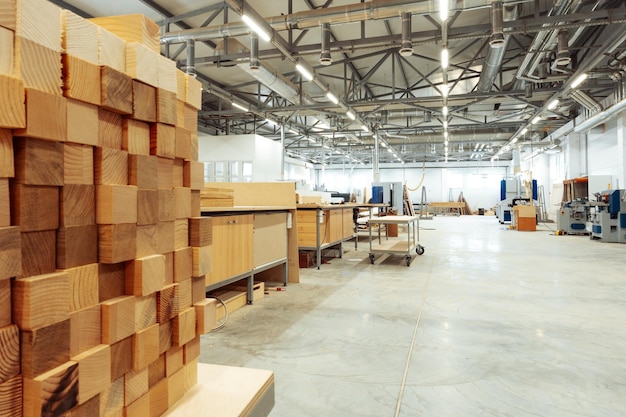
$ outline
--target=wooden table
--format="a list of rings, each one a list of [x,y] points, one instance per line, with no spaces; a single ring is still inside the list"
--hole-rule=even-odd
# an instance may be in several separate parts
[[[369,257],[372,264],[375,264],[375,253],[383,253],[400,254],[405,255],[407,266],[410,266],[412,258],[411,254],[414,250],[419,255],[424,254],[424,247],[419,244],[419,216],[385,216],[368,219],[369,231]],[[407,225],[407,240],[404,242],[400,240],[395,240],[382,242],[381,233],[381,225]],[[378,225],[378,246],[374,247],[372,244],[374,240],[372,234],[372,225]]]
[[[442,214],[455,214],[459,216],[461,211],[465,206],[465,202],[432,202],[427,205],[433,209],[433,215]]]

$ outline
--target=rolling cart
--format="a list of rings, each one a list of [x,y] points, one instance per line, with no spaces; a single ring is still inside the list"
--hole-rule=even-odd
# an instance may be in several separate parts
[[[377,217],[368,219],[369,233],[369,258],[372,265],[375,261],[375,254],[380,253],[389,253],[405,256],[407,267],[411,265],[413,250],[418,255],[422,255],[426,249],[419,243],[419,216],[410,216],[404,215],[402,216],[389,216]],[[407,241],[395,239],[390,241],[386,234],[385,241],[382,240],[381,233],[382,225],[407,225]],[[378,231],[377,245],[374,246],[375,239],[373,239],[372,230],[376,224]],[[385,235],[387,230],[385,226]]]

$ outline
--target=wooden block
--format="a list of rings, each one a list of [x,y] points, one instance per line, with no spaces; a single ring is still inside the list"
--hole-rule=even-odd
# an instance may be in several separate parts
[[[66,98],[44,92],[31,88],[26,88],[26,127],[22,129],[16,129],[13,134],[17,136],[36,138],[61,142],[65,141],[67,137],[67,113]]]
[[[128,185],[128,153],[124,150],[101,147],[96,147],[94,151],[94,174],[95,184],[118,185]]]
[[[98,258],[97,252],[98,238],[98,230],[97,225],[60,227],[57,231],[56,267],[60,269],[72,268],[97,262]]]
[[[172,347],[173,343],[173,321],[168,321],[160,324],[159,329],[160,335],[159,350],[160,354],[163,354]]]
[[[42,231],[21,233],[21,276],[26,277],[35,276],[54,272],[56,268],[56,230]]]
[[[65,414],[64,417],[91,417],[99,415],[100,405],[100,396],[101,395],[97,394],[86,402],[75,407]],[[79,387],[80,390],[80,384]]]
[[[98,136],[98,146],[116,149],[122,149],[123,135],[123,119],[122,115],[100,108],[99,111]]]
[[[102,343],[101,338],[102,331],[101,322],[101,309],[99,303],[90,307],[70,313],[70,357],[77,355]]]
[[[125,53],[126,43],[123,39],[98,25],[99,60],[99,65],[110,67],[115,70],[123,73],[125,70]]]
[[[43,140],[23,138],[14,138],[15,161],[14,159],[16,182],[24,184],[37,185],[63,185],[63,167],[64,161],[63,148],[63,144]]]
[[[14,166],[14,155],[13,140],[12,135],[10,130],[6,129],[0,129],[0,176],[3,178],[9,178],[14,177],[15,173]]]
[[[124,122],[123,138],[122,149],[126,150],[129,154],[140,155],[150,155],[150,125],[147,123],[131,119],[125,119]],[[154,169],[156,172],[156,160],[154,160],[155,165]],[[142,187],[145,188],[152,188],[150,187]]]
[[[8,1],[11,3],[15,3],[17,8],[16,19],[17,22],[15,30],[17,35],[31,40],[55,51],[60,51],[62,48],[61,8],[51,3],[42,2],[34,0],[21,0],[17,2]]]
[[[185,391],[189,390],[197,384],[198,380],[198,363],[197,359],[190,363],[185,365],[184,369],[185,373],[184,386]]]
[[[68,319],[48,326],[40,327],[34,330],[22,330],[20,335],[21,343],[21,372],[25,378],[34,378],[39,375],[65,363],[70,357],[70,320]]]
[[[85,226],[95,224],[95,187],[92,185],[68,184],[60,188],[60,196],[59,219],[60,226],[70,227],[77,226]]]
[[[139,189],[150,190],[156,190],[158,183],[157,174],[158,158],[154,156],[142,155],[129,155],[129,184],[136,185]]]
[[[43,94],[47,94],[61,98],[62,94],[62,72],[61,53],[59,49],[55,50],[19,36],[15,36],[15,70],[14,75],[24,81],[24,86],[28,89],[34,89],[39,91]]]
[[[101,66],[100,69],[101,97],[100,95],[101,106],[107,110],[125,115],[132,114],[133,97],[132,94],[132,78],[122,72],[108,66]]]
[[[177,120],[176,97],[176,92],[167,91],[162,88],[158,88],[156,93],[157,115],[157,122],[175,126],[176,124]],[[175,62],[163,57],[161,57],[173,63]]]
[[[78,363],[79,378],[78,381],[79,386],[78,393],[78,403],[83,404],[101,392],[111,381],[111,349],[108,344],[99,345],[73,357],[72,360]]]
[[[192,307],[192,282],[191,277],[190,279],[182,280],[177,283],[179,284],[178,291],[179,309],[179,313],[184,310]]]
[[[120,341],[111,345],[111,378],[115,381],[120,378],[124,379],[124,375],[132,371],[132,351],[133,353],[132,337],[128,337]],[[122,388],[122,395],[124,390]],[[122,404],[124,401],[122,398]]]
[[[158,218],[160,222],[173,222],[176,218],[176,209],[175,194],[175,190],[171,188],[167,189],[158,189],[158,206],[159,214]]]
[[[175,219],[185,219],[191,217],[191,189],[184,187],[177,187],[174,189],[175,195]]]
[[[191,247],[184,247],[186,248],[179,249],[174,252],[174,278],[175,282],[179,282],[190,279],[192,277],[193,269],[193,251]]]
[[[50,325],[65,320],[69,319],[69,276],[65,271],[16,279],[12,288],[13,320],[23,330],[28,330]]]
[[[185,160],[177,158],[173,160],[173,187],[175,188],[180,187],[184,187],[184,166]]]
[[[155,223],[150,225],[137,225],[136,250],[136,256],[141,258],[142,257],[158,254],[157,227]]]
[[[131,404],[148,392],[149,386],[149,373],[147,367],[141,370],[132,370],[126,373],[124,377],[125,379],[125,405],[127,406]]]
[[[125,263],[119,263],[117,264],[99,264],[98,267],[99,293],[99,302],[101,302],[124,295]]]
[[[78,404],[78,363],[69,361],[47,372],[32,379],[25,378],[23,393],[24,399],[23,403],[24,411],[24,416],[39,416],[60,417]]]
[[[3,98],[0,102],[0,128],[24,128],[26,124],[25,89],[23,80],[6,75],[0,75],[0,90]]]
[[[165,259],[165,278],[164,285],[169,285],[174,283],[174,252],[164,253]]]
[[[129,223],[125,224],[98,225],[98,248],[99,262],[104,263],[118,263],[134,259],[136,254],[136,233],[137,227],[135,223]]]
[[[175,250],[183,249],[188,247],[189,238],[188,225],[188,218],[180,219],[175,221]]]
[[[3,59],[0,60],[0,75],[14,75],[14,43],[15,31],[2,26],[2,21],[5,17],[3,15],[0,19],[0,48],[3,52]],[[0,10],[0,14],[5,14],[5,10]],[[0,8],[4,8],[5,6],[0,5]]]
[[[176,74],[177,88],[176,92],[177,96],[177,100],[182,102],[184,105],[184,101],[186,97],[186,91],[187,85],[186,78],[186,74],[183,70],[177,69]]]
[[[124,378],[122,377],[116,379],[100,393],[100,402],[99,417],[123,417],[124,397]]]
[[[198,161],[199,159],[199,137],[197,130],[192,132],[191,139],[191,157],[190,159],[194,161]]]
[[[187,365],[192,364],[200,356],[201,348],[201,340],[199,334],[190,341],[184,345],[184,364]]]
[[[150,417],[159,417],[167,411],[168,405],[168,384],[167,380],[162,380],[149,390],[150,402]]]
[[[177,96],[177,121],[176,126],[178,127],[187,128],[185,124],[185,103],[183,98],[183,100],[179,100]]]
[[[98,17],[90,20],[101,27],[106,29],[128,42],[136,42],[141,44],[156,53],[160,53],[160,29],[158,25],[144,15],[140,14],[130,14],[126,15],[105,17]]]
[[[192,189],[191,194],[191,216],[194,217],[200,217],[201,215],[201,193],[200,191],[196,191]]]
[[[131,296],[123,296],[101,302],[102,328],[102,342],[110,345],[115,343],[132,335],[135,331],[135,297]]]
[[[62,148],[63,152],[64,169],[62,173],[64,180],[64,184],[79,184],[90,185],[94,184],[93,153],[93,147],[85,145],[65,143]]]
[[[159,357],[159,324],[155,324],[139,331],[133,336],[133,370],[138,371],[148,367],[150,363],[158,359]]]
[[[11,224],[11,214],[10,195],[9,178],[0,178],[0,228],[9,227]]]
[[[20,339],[19,328],[15,325],[11,325],[0,328],[0,352],[3,352],[0,356],[0,384],[20,374]]]
[[[137,399],[132,403],[126,406],[124,410],[124,417],[145,417],[150,415],[150,400],[149,395],[150,394],[146,393]]]
[[[205,299],[206,295],[205,276],[201,276],[197,277],[192,277],[192,303],[194,304],[201,301]]]
[[[163,254],[174,252],[175,234],[175,221],[169,222],[159,222],[157,225],[157,233],[158,253]]]
[[[205,275],[211,272],[212,266],[212,246],[210,245],[208,246],[196,247],[192,247],[193,256],[192,267],[192,275],[196,277]]]
[[[68,10],[62,10],[62,18],[63,34],[62,45],[65,52],[80,59],[95,65],[99,65],[98,50],[98,28],[95,24]]]
[[[193,76],[187,75],[186,78],[187,85],[186,90],[186,103],[190,105],[194,109],[199,111],[202,107],[202,83]]]
[[[166,158],[173,159],[175,158],[176,144],[176,127],[162,123],[155,123],[151,125],[151,154]]]
[[[193,107],[187,104],[185,104],[183,112],[184,112],[184,127],[193,132],[198,132],[198,110]],[[192,152],[192,159],[196,160],[198,159],[193,157],[193,150]]]
[[[183,397],[185,392],[184,387],[184,371],[182,368],[177,372],[175,373],[167,379],[168,383],[168,407],[171,408],[178,401]]]
[[[215,299],[211,298],[205,298],[205,299],[194,304],[194,306],[196,313],[196,334],[198,335],[207,334],[215,328],[217,323],[216,311],[217,303]]]
[[[183,347],[173,347],[165,353],[165,357],[166,365],[165,363],[166,376],[169,378],[175,373],[182,369],[184,364],[184,351]]]
[[[161,157],[157,157],[157,173],[158,189],[170,189],[174,187],[173,172],[174,160]]]
[[[193,190],[202,190],[204,187],[204,164],[200,162],[190,161],[185,161],[184,168],[184,186],[192,189]]]
[[[11,309],[11,280],[7,279],[0,279],[0,327],[4,327],[8,326],[12,324]]]
[[[96,223],[101,224],[137,223],[137,187],[130,185],[96,185]]]
[[[172,284],[165,287],[158,292],[157,293],[157,322],[161,324],[173,319],[179,312],[177,291],[178,287],[178,284]]]
[[[4,417],[23,417],[23,412],[22,404],[23,402],[23,379],[21,375],[13,378],[3,383],[0,383],[0,414]]]
[[[207,246],[212,244],[212,240],[213,220],[211,217],[194,217],[189,219],[189,245],[196,247]]]
[[[138,120],[149,122],[156,122],[156,91],[155,87],[143,83],[139,81],[133,80],[133,111],[132,118]]]
[[[138,296],[145,296],[157,292],[163,287],[165,271],[165,257],[162,255],[153,255],[133,260],[127,263],[126,268],[126,293]]]
[[[134,42],[129,42],[126,46],[126,73],[134,79],[141,81],[156,88],[158,85],[158,72],[159,52],[153,51],[141,44]]]
[[[177,85],[176,62],[164,56],[159,56],[158,63],[159,66],[158,71],[158,86],[159,88],[172,94],[173,99],[175,104],[176,99]]]
[[[173,319],[173,343],[175,347],[180,347],[192,340],[196,335],[196,327],[195,320],[196,322],[195,309],[193,308],[181,309],[180,314]]]
[[[158,223],[159,217],[159,201],[158,196],[159,194],[157,190],[149,190],[139,189],[137,192],[137,222],[138,226],[151,225]],[[137,255],[141,257],[146,255]],[[147,253],[152,254],[157,252]]]
[[[67,110],[67,135],[66,142],[96,146],[98,143],[98,132],[99,114],[97,105],[86,103],[86,102],[69,98],[66,100]]]
[[[157,294],[155,293],[142,297],[136,297],[135,312],[135,332],[140,331],[157,323]]]
[[[185,159],[191,159],[191,132],[184,128],[180,127],[176,127],[176,137],[175,135],[176,147],[175,154],[176,158]]]
[[[20,231],[25,232],[51,230],[56,229],[59,225],[59,187],[53,186],[42,186],[19,184],[14,184],[11,188],[12,210],[11,215],[14,225],[20,226]]]
[[[149,375],[149,387],[151,388],[159,382],[165,378],[165,354],[160,354],[158,359],[150,363],[148,367]]]
[[[70,312],[73,312],[94,306],[99,303],[99,278],[98,274],[99,269],[97,263],[93,263],[67,269],[63,272],[67,273],[69,281],[69,304]]]
[[[96,64],[91,63],[69,54],[62,54],[63,72],[63,95],[68,98],[71,98],[95,105],[100,105],[101,100],[100,81],[100,67]]]

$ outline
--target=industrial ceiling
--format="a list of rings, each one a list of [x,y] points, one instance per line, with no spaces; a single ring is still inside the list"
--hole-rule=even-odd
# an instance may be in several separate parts
[[[195,75],[204,83],[203,106],[198,119],[201,131],[214,135],[255,133],[277,140],[283,140],[288,155],[315,163],[371,163],[373,158],[383,162],[424,162],[509,160],[514,147],[549,140],[550,134],[581,114],[590,116],[603,110],[601,102],[623,90],[623,78],[626,61],[626,0],[547,0],[517,1],[468,0],[459,1],[357,0],[107,0],[51,0],[86,17],[143,12],[162,26],[162,53],[176,61],[180,68]],[[442,62],[444,49],[449,57],[447,66]]]

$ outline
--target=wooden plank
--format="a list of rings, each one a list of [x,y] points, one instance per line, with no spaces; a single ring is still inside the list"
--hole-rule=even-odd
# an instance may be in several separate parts
[[[51,230],[56,229],[59,225],[59,187],[53,186],[42,186],[19,184],[14,184],[11,188],[12,210],[11,214],[14,225],[20,226],[20,231],[25,232]]]
[[[213,219],[209,217],[194,217],[189,219],[189,246],[199,247],[211,245],[212,241]]]
[[[0,327],[4,327],[8,326],[12,324],[11,309],[11,280],[7,279],[0,279]]]
[[[43,2],[35,0],[21,0],[15,3],[17,8],[16,19],[16,35],[27,38],[48,48],[58,51],[62,51],[62,27],[61,8],[51,3]]]
[[[201,215],[201,194],[199,190],[193,190],[192,188],[191,195],[191,217],[200,217]]]
[[[205,280],[206,280],[205,276],[201,276],[197,277],[192,277],[192,305],[205,299],[206,293]]]
[[[13,140],[11,131],[7,129],[0,129],[0,177],[5,178],[9,178],[14,177],[15,173],[14,166],[14,155]]]
[[[101,75],[99,66],[69,54],[62,54],[62,61],[63,87],[63,95],[67,98],[71,98],[95,105],[100,105],[101,99],[100,79]]]
[[[3,352],[0,356],[0,384],[20,374],[20,339],[19,328],[15,325],[11,325],[0,328],[0,352]]]
[[[78,404],[78,363],[69,361],[58,367],[32,379],[25,378],[24,383],[23,398],[24,416],[37,416],[60,417],[66,412]]]
[[[135,331],[135,297],[131,296],[123,296],[101,302],[102,326],[102,342],[110,345],[115,343],[132,335]]]
[[[142,297],[135,297],[136,301],[135,308],[135,330],[136,332],[144,329],[157,323],[157,294],[155,293]]]
[[[178,298],[178,284],[172,284],[165,287],[158,292],[157,293],[157,322],[161,324],[173,319],[179,313]]]
[[[106,66],[123,73],[125,70],[126,65],[125,56],[126,55],[125,51],[126,43],[123,39],[109,31],[99,26],[98,27],[99,61],[99,65]]]
[[[164,253],[165,259],[165,278],[164,285],[169,285],[173,283],[174,283],[174,252]]]
[[[159,324],[155,324],[137,332],[133,337],[133,370],[138,371],[148,367],[150,363],[158,359],[159,357]]]
[[[22,271],[20,276],[27,277],[51,273],[55,271],[56,267],[56,230],[42,231],[21,233],[21,253]]]
[[[132,353],[133,349],[132,340],[132,336],[124,339],[118,342],[111,344],[111,376],[112,380],[116,381],[121,378],[124,381],[124,375],[132,371]],[[124,398],[122,397],[122,405],[124,402]],[[124,392],[122,387],[122,396]]]
[[[94,176],[95,184],[118,185],[128,185],[128,153],[124,150],[100,147],[96,147],[94,151]]]
[[[210,273],[212,269],[212,246],[210,245],[208,246],[196,247],[192,247],[193,258],[192,263],[192,275],[196,277],[205,275]]]
[[[140,397],[132,403],[126,406],[124,410],[124,417],[144,417],[149,416],[150,412],[150,400],[149,395],[150,394],[146,393]]]
[[[157,173],[158,189],[170,189],[174,187],[173,173],[174,171],[174,160],[168,158],[158,157],[157,160]]]
[[[149,391],[149,374],[147,366],[146,368],[139,370],[132,370],[126,373],[124,377],[125,379],[125,404],[127,407]]]
[[[129,154],[142,155],[150,155],[150,124],[131,119],[125,119],[124,122],[123,138],[122,149],[126,150]],[[155,172],[156,170],[156,159],[155,162]],[[151,187],[142,187],[145,188],[153,188]]]
[[[100,305],[97,304],[90,307],[70,313],[70,357],[77,355],[102,343],[101,310]]]
[[[155,123],[151,125],[151,154],[166,158],[173,159],[175,158],[176,144],[176,127],[162,123]]]
[[[158,158],[154,156],[144,155],[129,155],[129,184],[136,185],[139,189],[152,190],[156,190],[158,185],[157,174]]]
[[[24,128],[26,124],[25,90],[24,81],[20,79],[5,75],[0,75],[0,91],[2,91],[3,100],[0,100],[0,128]]]
[[[174,253],[174,278],[175,282],[178,282],[192,278],[193,266],[193,252],[191,247],[186,247],[176,250]]]
[[[137,187],[130,185],[96,185],[96,223],[101,224],[137,223]]]
[[[178,288],[179,308],[179,312],[191,307],[192,305],[192,279],[191,278],[178,281],[179,286]]]
[[[94,184],[93,153],[94,148],[91,146],[76,144],[65,143],[63,146],[63,157],[64,165],[62,173],[64,180],[64,185],[71,184],[79,184],[90,185]]]
[[[65,363],[70,357],[70,320],[69,319],[47,326],[40,327],[33,330],[22,330],[20,335],[21,343],[21,372],[25,378],[34,378],[39,375]]]
[[[99,65],[98,48],[98,28],[95,24],[68,10],[62,10],[62,21],[63,33],[62,46],[64,51],[68,54],[72,55],[92,64]]]
[[[144,15],[140,14],[123,15],[106,17],[99,17],[90,19],[92,22],[110,31],[128,42],[136,42],[140,43],[156,53],[160,53],[160,29],[158,25]]]
[[[158,359],[150,363],[148,367],[149,375],[149,387],[151,388],[159,382],[165,378],[165,354],[160,354]]]
[[[246,291],[239,291],[219,290],[211,293],[216,296],[226,304],[229,314],[247,305],[246,295]],[[222,320],[225,315],[224,306],[220,304],[217,307],[217,320]]]
[[[72,227],[73,226],[83,226],[95,224],[95,187],[92,185],[68,184],[60,188],[60,193],[59,222],[60,226]]]
[[[110,345],[102,344],[88,350],[73,357],[72,360],[77,362],[79,375],[78,403],[83,404],[101,392],[111,381],[111,350]]]
[[[158,88],[156,94],[157,116],[157,122],[172,125],[176,125],[177,120],[176,97],[176,92],[167,91],[162,88]],[[162,57],[170,62],[172,62],[166,58]]]
[[[92,225],[60,227],[57,231],[56,267],[60,269],[72,268],[97,262],[98,258],[97,253],[97,244],[98,234],[97,225],[93,224]]]
[[[69,319],[69,275],[65,272],[56,272],[47,274],[16,279],[12,286],[13,306],[13,320],[23,330],[32,329],[49,325]]]
[[[200,162],[190,161],[185,161],[184,168],[184,186],[192,189],[193,190],[201,190],[205,187],[204,180],[204,164]],[[295,188],[294,193],[295,195]]]
[[[158,87],[158,72],[159,52],[155,52],[146,47],[145,46],[135,42],[129,42],[126,46],[126,73],[134,79],[141,81],[153,87]]]
[[[123,135],[123,119],[122,115],[100,108],[99,109],[98,138],[98,146],[116,149],[122,149]]]
[[[99,264],[98,267],[99,295],[99,302],[125,295],[124,293],[125,263],[119,263],[117,264]]]
[[[29,137],[61,142],[65,141],[67,137],[67,113],[66,98],[51,94],[31,88],[26,88],[26,128],[14,130],[14,135],[24,137]]]
[[[138,120],[148,122],[156,122],[156,89],[149,85],[143,83],[139,81],[133,80],[133,111],[132,118]]]
[[[205,298],[204,300],[195,303],[194,306],[196,314],[196,334],[198,335],[207,334],[215,328],[217,323],[217,318],[216,313],[217,303],[215,299],[211,298]]]
[[[175,234],[175,221],[169,222],[159,222],[157,225],[157,231],[158,253],[164,254],[174,252]]]
[[[163,354],[172,347],[173,343],[173,321],[168,321],[161,324],[159,328],[160,336],[159,350],[160,354]]]
[[[69,98],[66,100],[67,110],[67,142],[96,146],[98,143],[98,130],[93,128],[98,125],[98,106],[74,99]]]
[[[64,144],[42,140],[25,138],[14,138],[15,160],[15,172],[16,182],[24,184],[37,185],[56,185],[61,186],[64,182]]]
[[[100,67],[100,88],[101,92],[100,101],[102,107],[110,111],[126,115],[132,114],[133,98],[133,87],[132,78],[124,73],[109,66],[104,65]]]
[[[207,187],[226,189],[234,189],[234,206],[276,206],[287,207],[296,209],[295,182],[256,182],[254,183],[206,183]]]
[[[0,228],[7,227],[11,225],[11,216],[10,195],[9,178],[0,178]]]
[[[158,204],[159,214],[158,218],[160,222],[173,222],[176,218],[176,213],[175,190],[172,188],[168,188],[166,189],[158,189]]]
[[[64,417],[93,417],[99,415],[100,405],[100,396],[101,395],[97,394],[86,402],[75,407],[65,414]]]
[[[202,83],[193,76],[186,75],[186,81],[187,85],[186,90],[186,103],[190,105],[194,109],[199,111],[202,107]]]
[[[174,109],[175,107],[176,96],[177,88],[177,77],[176,70],[177,72],[176,62],[164,56],[159,56],[158,63],[158,85],[159,89],[166,91],[173,94],[172,96],[174,101]],[[175,124],[175,120],[174,123],[169,124]]]
[[[182,219],[177,219],[175,222],[175,250],[179,250],[188,247],[189,239],[188,225],[188,221],[187,217]]]
[[[200,356],[201,347],[200,336],[197,336],[183,346],[184,354],[184,364],[186,365],[193,364],[196,359]]]
[[[175,219],[188,219],[191,215],[191,189],[184,187],[174,187],[175,199]]]
[[[181,347],[173,347],[165,353],[166,365],[166,376],[169,378],[175,373],[182,369],[184,365],[184,349]]]
[[[175,347],[180,347],[192,340],[196,335],[196,316],[194,308],[181,309],[181,310],[178,316],[173,319],[173,343]]]
[[[124,397],[124,378],[122,377],[116,379],[100,393],[100,402],[99,417],[123,417]]]
[[[158,248],[157,227],[155,223],[151,225],[147,225],[137,226],[136,249],[136,257],[143,257],[158,254]]]
[[[32,41],[16,35],[15,40],[15,70],[14,75],[24,81],[24,86],[28,89],[34,89],[59,98],[62,96],[62,72],[61,53],[58,49],[54,50]]]
[[[184,128],[180,127],[176,127],[176,134],[175,138],[176,142],[176,147],[175,154],[176,158],[185,159],[191,159],[191,132]]]
[[[155,224],[159,222],[159,192],[155,190],[138,189],[137,194],[137,224],[141,226]]]
[[[23,380],[22,376],[17,376],[3,383],[0,383],[0,414],[4,417],[23,417],[23,412],[22,404],[23,402]]]

